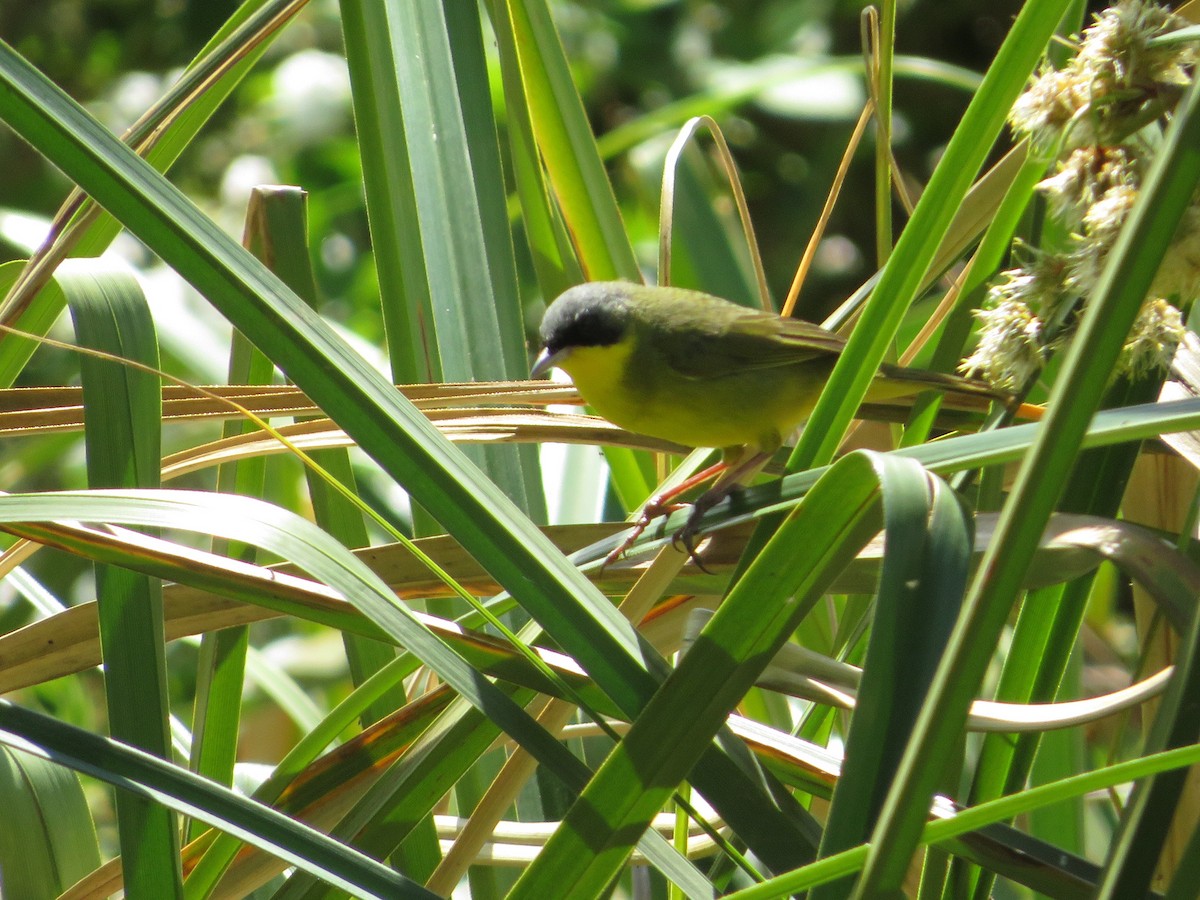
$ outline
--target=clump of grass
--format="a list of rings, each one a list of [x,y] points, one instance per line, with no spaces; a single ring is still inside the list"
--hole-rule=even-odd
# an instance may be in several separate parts
[[[1044,68],[1014,106],[1009,120],[1016,134],[1029,140],[1035,151],[1053,159],[1054,172],[1038,184],[1049,214],[1067,238],[1050,248],[1018,247],[1021,264],[1002,273],[976,316],[982,324],[979,344],[959,368],[1009,390],[1032,383],[1051,354],[1070,338],[1081,309],[1095,288],[1104,264],[1135,203],[1163,124],[1198,61],[1193,44],[1164,42],[1159,39],[1187,23],[1167,9],[1141,0],[1125,0],[1100,13],[1078,41],[1078,52],[1062,69]],[[1200,291],[1200,207],[1192,206],[1179,227],[1131,333],[1115,373],[1135,378],[1165,371],[1184,332],[1182,313]]]

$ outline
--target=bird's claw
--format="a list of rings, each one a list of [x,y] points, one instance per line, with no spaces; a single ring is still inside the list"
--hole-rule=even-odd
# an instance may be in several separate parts
[[[729,494],[729,490],[718,487],[710,490],[698,497],[692,506],[689,516],[682,529],[674,535],[673,542],[675,546],[681,545],[695,565],[706,574],[713,574],[703,563],[695,549],[694,540],[703,516],[718,502]]]
[[[698,522],[697,507],[693,507],[692,512],[684,526],[672,537],[672,545],[678,549],[681,545],[693,563],[705,574],[713,574],[703,563],[694,546],[694,540]]]

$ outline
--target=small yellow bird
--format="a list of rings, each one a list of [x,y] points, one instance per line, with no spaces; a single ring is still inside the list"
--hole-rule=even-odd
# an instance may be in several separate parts
[[[594,282],[575,286],[562,293],[547,309],[539,331],[544,346],[531,371],[534,378],[557,366],[570,375],[580,394],[599,415],[624,429],[688,446],[721,448],[726,471],[696,503],[686,526],[676,537],[692,552],[691,540],[701,515],[762,468],[791,432],[808,418],[846,341],[818,325],[745,307],[698,291],[621,282]],[[884,364],[866,399],[881,400],[935,389],[997,398],[997,392],[983,383],[960,377]]]

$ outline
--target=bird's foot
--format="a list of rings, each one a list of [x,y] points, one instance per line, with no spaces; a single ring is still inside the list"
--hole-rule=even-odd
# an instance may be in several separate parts
[[[600,568],[601,574],[607,566],[619,560],[642,534],[654,519],[682,508],[686,504],[681,504],[670,502],[668,497],[662,494],[658,494],[651,497],[643,507],[638,517],[633,523],[620,545],[607,555]]]
[[[727,490],[716,489],[708,491],[700,496],[693,505],[690,514],[683,527],[673,537],[673,545],[684,549],[693,563],[706,574],[713,574],[703,563],[695,548],[695,539],[702,517],[718,502],[728,494]]]
[[[695,548],[694,543],[696,528],[696,517],[694,511],[683,527],[673,536],[672,543],[676,548],[682,547],[694,564],[702,571],[707,574],[714,574],[705,567]]]
[[[681,493],[709,479],[726,468],[725,463],[718,463],[689,478],[681,484],[650,497],[621,544],[606,557],[600,568],[600,572],[618,560],[641,535],[655,518],[684,508],[687,504],[673,502]],[[718,502],[729,494],[733,484],[723,485],[719,483],[701,495],[692,506],[690,515],[684,526],[673,538],[673,544],[678,547],[682,544],[691,560],[706,574],[712,574],[703,565],[694,547],[694,539],[701,517]]]

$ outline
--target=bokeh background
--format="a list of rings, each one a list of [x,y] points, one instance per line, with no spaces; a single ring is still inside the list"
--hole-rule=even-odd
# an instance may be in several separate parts
[[[718,118],[738,158],[774,293],[782,295],[815,221],[865,94],[859,70],[861,3],[808,0],[728,3],[638,0],[552,4],[595,130],[601,136],[685,99]],[[259,66],[174,169],[172,177],[237,232],[249,187],[271,181],[299,184],[310,192],[315,261],[328,313],[342,318],[369,341],[378,328],[365,219],[336,7],[332,0],[312,0],[299,23],[286,29]],[[114,129],[130,123],[237,6],[232,0],[57,0],[41,4],[3,0],[0,4],[0,35]],[[924,181],[967,101],[971,80],[990,60],[1019,4],[1015,0],[951,2],[901,2],[896,41],[899,57],[894,126],[896,158],[915,184]],[[859,152],[801,302],[804,315],[818,319],[875,270],[871,219],[873,164],[868,141]],[[610,157],[627,224],[647,263],[653,262],[661,156],[672,129]],[[67,183],[13,135],[0,129],[0,208],[46,216],[54,211],[47,199],[66,193]],[[902,57],[923,57],[943,65],[918,71]],[[769,85],[747,100],[737,96],[752,85]]]

